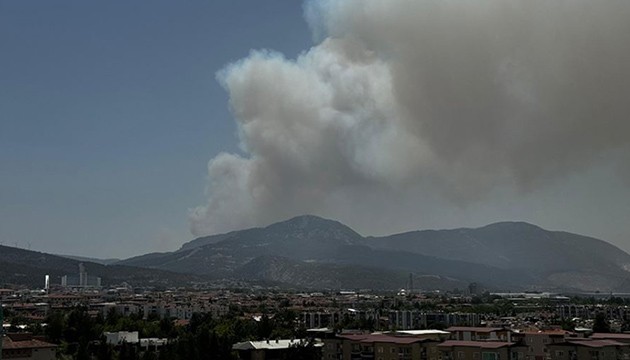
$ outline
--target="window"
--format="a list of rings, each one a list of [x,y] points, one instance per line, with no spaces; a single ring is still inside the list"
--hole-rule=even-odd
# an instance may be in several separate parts
[[[599,354],[599,352],[597,351],[589,351],[590,354],[592,359],[600,359]]]
[[[499,360],[497,354],[492,352],[483,352],[482,355],[482,360]]]

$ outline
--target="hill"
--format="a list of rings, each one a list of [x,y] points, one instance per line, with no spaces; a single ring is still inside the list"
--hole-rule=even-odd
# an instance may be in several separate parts
[[[154,286],[158,287],[171,286],[180,286],[194,282],[206,281],[204,277],[190,274],[175,273],[154,269],[139,268],[130,266],[118,265],[104,265],[96,263],[76,260],[40,252],[5,246],[0,246],[0,286],[4,284],[13,284],[44,288],[44,275],[50,275],[51,284],[60,284],[62,276],[68,274],[76,274],[78,270],[78,264],[83,262],[89,274],[101,277],[103,285],[117,284],[125,282],[134,286]]]
[[[259,228],[255,228],[199,238],[185,244],[177,251],[169,253],[155,253],[124,260],[118,264],[140,266],[185,273],[203,274],[216,278],[239,278],[262,274],[278,274],[277,269],[285,269],[282,276],[268,276],[267,280],[283,282],[292,285],[338,284],[351,285],[338,278],[340,272],[330,270],[346,267],[351,270],[357,288],[362,287],[365,279],[373,279],[372,288],[381,288],[385,282],[376,279],[390,277],[390,284],[401,286],[400,274],[412,273],[418,277],[444,280],[441,284],[432,283],[435,288],[477,281],[489,289],[520,290],[625,291],[630,287],[630,255],[604,241],[566,232],[548,231],[534,225],[520,222],[506,222],[493,224],[476,229],[432,230],[417,231],[381,237],[364,237],[345,225],[335,221],[307,215]],[[258,271],[250,271],[254,263]],[[377,277],[372,269],[380,269]],[[317,277],[317,282],[308,280]]]
[[[544,280],[548,286],[563,287],[573,287],[577,290],[621,291],[626,284],[630,274],[626,269],[630,269],[630,255],[618,248],[602,240],[561,231],[549,231],[534,225],[522,222],[501,222],[475,229],[465,228],[450,230],[435,230],[417,231],[382,237],[366,237],[366,244],[376,249],[398,250],[452,260],[465,260],[473,263],[487,265],[507,270],[523,270]]]
[[[62,257],[79,261],[84,262],[90,262],[104,265],[108,265],[113,264],[120,261],[122,259],[115,258],[103,259],[88,257],[72,255],[58,254],[54,254],[61,257]]]
[[[256,228],[239,231],[213,237],[209,243],[207,238],[197,239],[183,246],[180,250],[170,253],[155,253],[124,260],[117,264],[157,268],[173,271],[203,274],[217,277],[234,276],[240,267],[257,257],[266,255],[283,257],[294,260],[305,261],[334,262],[340,246],[360,243],[363,239],[361,235],[341,223],[312,216],[301,216],[263,228]]]
[[[390,270],[374,267],[325,263],[318,263],[295,261],[286,258],[273,256],[260,256],[247,263],[239,269],[238,276],[251,280],[257,280],[274,282],[282,284],[293,284],[300,287],[310,289],[371,289],[396,290],[406,287],[408,276],[408,272]],[[433,276],[414,276],[413,280],[416,287],[428,289],[449,290],[456,288],[464,288],[469,284],[452,278]]]

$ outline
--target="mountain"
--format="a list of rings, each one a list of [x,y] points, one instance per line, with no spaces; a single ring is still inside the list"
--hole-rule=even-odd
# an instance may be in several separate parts
[[[90,262],[99,264],[104,265],[109,265],[121,261],[121,259],[114,258],[106,259],[102,259],[87,257],[72,255],[57,254],[58,256],[66,258],[84,262]]]
[[[415,231],[380,237],[364,237],[342,223],[313,216],[305,215],[267,226],[199,238],[185,244],[178,251],[148,254],[107,265],[100,264],[88,258],[75,259],[0,245],[0,284],[9,283],[43,287],[43,275],[50,274],[52,283],[60,283],[60,276],[76,273],[79,262],[83,262],[91,275],[101,276],[105,285],[127,282],[135,286],[142,285],[166,287],[196,283],[251,284],[270,284],[301,288],[355,289],[359,288],[394,289],[405,287],[411,273],[415,288],[426,289],[441,289],[464,288],[472,281],[487,289],[517,291],[529,290],[570,291],[630,291],[630,255],[602,240],[561,231],[549,231],[534,225],[521,222],[501,222],[478,228]]]
[[[266,255],[283,257],[294,260],[303,261],[334,262],[341,246],[359,244],[363,241],[363,237],[348,227],[338,222],[324,219],[313,216],[301,216],[286,221],[274,224],[264,228],[256,228],[239,231],[214,237],[208,243],[208,238],[197,239],[183,246],[180,250],[170,253],[156,253],[128,259],[117,264],[156,268],[173,271],[203,274],[215,277],[235,276],[239,268],[256,257]]]
[[[260,228],[254,228],[195,239],[185,244],[175,252],[150,254],[125,260],[117,263],[185,273],[203,274],[215,278],[252,278],[283,283],[296,286],[329,287],[333,284],[347,288],[361,288],[367,281],[374,288],[403,287],[402,274],[413,273],[415,277],[426,279],[439,279],[429,285],[436,288],[477,282],[490,289],[525,290],[621,291],[630,289],[630,255],[604,241],[566,232],[548,231],[534,225],[521,222],[502,222],[475,229],[433,230],[416,231],[381,237],[364,237],[345,225],[336,221],[305,215]],[[354,275],[342,280],[340,273]],[[389,282],[377,279],[389,278]]]
[[[347,226],[339,222],[325,219],[310,215],[303,215],[262,228],[256,228],[199,238],[183,245],[179,251],[190,250],[208,245],[229,242],[233,245],[243,248],[254,247],[265,247],[270,251],[280,255],[285,252],[287,256],[307,259],[311,257],[318,257],[327,251],[324,247],[355,244],[362,243],[363,237]]]
[[[382,237],[369,237],[365,239],[367,245],[376,249],[403,251],[457,261],[465,261],[492,266],[504,270],[524,270],[544,280],[550,286],[566,287],[570,286],[580,290],[595,290],[606,291],[628,289],[630,276],[630,255],[610,244],[594,238],[558,231],[548,231],[534,225],[522,222],[501,222],[475,229],[465,228],[450,230],[435,230],[417,231]]]
[[[101,277],[103,285],[119,284],[125,282],[134,286],[180,286],[194,282],[206,281],[204,277],[191,274],[174,273],[156,269],[146,269],[120,265],[104,265],[96,263],[76,260],[40,252],[5,246],[0,246],[0,287],[4,284],[13,284],[44,288],[44,275],[50,275],[51,284],[61,284],[61,276],[69,274],[74,275],[78,273],[78,263],[83,262],[88,274]]]
[[[406,286],[408,279],[407,272],[365,266],[295,261],[286,258],[274,256],[260,256],[247,263],[239,269],[238,275],[245,278],[284,284],[294,284],[303,288],[328,289],[376,289],[397,290]],[[446,277],[434,276],[414,276],[413,280],[416,287],[443,290],[451,290],[455,288],[465,288],[469,283]]]

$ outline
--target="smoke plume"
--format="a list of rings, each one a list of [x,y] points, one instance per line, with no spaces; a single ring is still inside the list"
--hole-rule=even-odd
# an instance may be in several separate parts
[[[525,193],[609,158],[627,160],[630,141],[630,2],[623,0],[472,0],[348,0],[340,1],[310,1],[305,6],[305,13],[317,43],[293,60],[271,51],[253,51],[248,57],[228,66],[217,75],[230,97],[230,105],[238,125],[243,154],[222,153],[209,162],[208,203],[191,211],[192,233],[200,235],[264,224],[301,213],[331,214],[338,204],[360,204],[355,211],[361,213],[363,207],[379,207],[390,195],[424,191],[460,204],[479,200],[499,185]]]

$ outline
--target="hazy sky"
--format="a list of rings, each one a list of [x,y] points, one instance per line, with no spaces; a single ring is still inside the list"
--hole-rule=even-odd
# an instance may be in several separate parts
[[[548,228],[596,236],[630,251],[630,120],[630,46],[628,42],[630,5],[627,1],[443,1],[320,0],[303,4],[294,0],[256,1],[0,1],[0,243],[50,252],[101,257],[120,257],[174,249],[195,236],[261,225],[308,212],[340,220],[364,235],[383,234],[414,229],[477,226],[501,220],[523,220]]]

